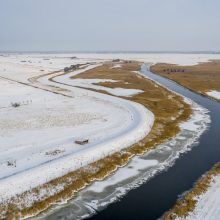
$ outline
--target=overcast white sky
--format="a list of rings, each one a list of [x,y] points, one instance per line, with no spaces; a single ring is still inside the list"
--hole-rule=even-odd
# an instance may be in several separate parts
[[[76,51],[189,51],[220,51],[220,0],[0,0],[0,50],[3,51]]]

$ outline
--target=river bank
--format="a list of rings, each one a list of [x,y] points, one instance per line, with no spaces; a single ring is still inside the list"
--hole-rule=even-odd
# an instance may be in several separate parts
[[[212,60],[205,62],[194,65],[188,66],[169,64],[162,63],[151,66],[150,70],[154,73],[170,79],[187,88],[197,93],[219,101],[220,101],[220,61],[218,60]]]
[[[218,163],[209,171],[205,174],[197,181],[192,190],[191,190],[183,195],[183,198],[179,199],[172,209],[164,216],[164,220],[170,220],[177,219],[188,220],[195,219],[193,220],[206,219],[217,219],[219,215],[219,206],[220,184],[220,164]]]

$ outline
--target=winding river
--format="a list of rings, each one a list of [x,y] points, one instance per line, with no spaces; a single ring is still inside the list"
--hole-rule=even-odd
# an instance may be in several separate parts
[[[131,191],[123,198],[118,202],[112,204],[106,209],[91,218],[95,220],[104,219],[106,220],[111,219],[123,219],[154,220],[161,217],[163,214],[173,206],[179,195],[193,187],[194,182],[197,180],[216,163],[220,161],[220,105],[218,102],[214,101],[190,91],[170,80],[156,75],[146,69],[141,72],[146,76],[151,78],[172,90],[189,98],[208,109],[209,109],[211,118],[211,125],[208,131],[205,132],[201,137],[198,144],[189,152],[178,159],[173,166],[169,168],[166,172],[163,172],[151,179],[150,181]]]
[[[132,220],[136,219],[141,220],[154,220],[159,218],[174,205],[179,195],[192,188],[196,180],[197,180],[216,163],[220,161],[220,104],[217,102],[197,94],[188,90],[172,81],[152,73],[148,69],[148,64],[142,70],[142,74],[154,80],[168,88],[190,99],[209,110],[209,114],[211,118],[211,123],[209,129],[203,133],[192,149],[188,152],[184,154],[170,167],[164,171],[158,173],[152,178],[150,180],[127,192],[125,196],[108,205],[108,207],[104,209],[94,209],[91,207],[86,207],[96,213],[92,217],[90,212],[90,219],[97,220],[123,220],[121,219]],[[75,219],[82,216],[84,206],[78,205],[78,213],[76,213],[76,202],[70,203],[51,211],[50,215],[43,216],[44,219]],[[84,200],[90,197],[98,200],[94,194],[85,193]]]

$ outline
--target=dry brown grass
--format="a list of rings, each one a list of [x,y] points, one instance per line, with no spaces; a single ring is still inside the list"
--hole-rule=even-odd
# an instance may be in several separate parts
[[[203,177],[197,182],[192,190],[185,195],[182,199],[178,200],[172,209],[164,216],[164,220],[173,220],[177,218],[178,217],[185,217],[191,212],[194,210],[198,201],[197,202],[197,197],[203,194],[207,191],[215,176],[220,174],[220,164],[218,164],[213,168]]]
[[[185,103],[181,97],[160,86],[156,85],[154,82],[139,75],[133,72],[139,70],[141,64],[133,61],[132,63],[124,64],[121,69],[111,69],[111,63],[106,64],[78,75],[74,78],[107,78],[116,80],[120,80],[120,82],[112,83],[102,83],[102,85],[114,88],[115,87],[139,89],[143,90],[144,92],[135,96],[125,98],[142,104],[152,111],[155,115],[155,123],[149,135],[131,147],[100,160],[86,167],[70,173],[62,177],[27,192],[11,201],[10,205],[0,205],[0,214],[3,209],[6,213],[7,220],[11,218],[10,214],[15,213],[16,216],[22,216],[33,215],[49,208],[53,204],[58,203],[63,200],[72,198],[79,190],[90,184],[97,179],[101,180],[113,173],[118,168],[125,165],[129,162],[130,158],[138,154],[142,154],[155,147],[159,144],[173,137],[180,131],[179,124],[189,118],[192,110],[189,105]],[[65,183],[65,187],[58,193],[52,196],[43,198],[30,207],[25,207],[25,205],[18,207],[17,204],[21,203],[22,199],[27,197],[33,193],[38,194],[43,189],[48,189],[58,186],[63,183]],[[100,92],[107,93],[104,91],[98,91]]]
[[[215,90],[220,91],[220,63],[219,59],[214,61],[207,62],[205,63],[201,63],[197,65],[191,66],[181,66],[170,64],[157,64],[151,67],[151,71],[160,75],[168,78],[182,85],[187,88],[203,95],[207,96],[209,96],[205,93],[211,90]],[[176,70],[176,72],[173,71]]]

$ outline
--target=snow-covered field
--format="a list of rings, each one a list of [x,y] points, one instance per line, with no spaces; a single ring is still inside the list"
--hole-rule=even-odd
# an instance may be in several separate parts
[[[49,81],[44,76],[42,88],[47,88],[47,86],[52,84],[68,93],[67,97],[51,92],[25,85],[12,81],[0,78],[0,85],[3,92],[0,95],[0,186],[1,202],[15,195],[47,182],[53,179],[64,175],[79,168],[122,149],[130,146],[146,136],[152,127],[154,120],[153,114],[140,104],[135,103],[119,98],[102,94]],[[7,71],[10,66],[10,58],[8,56],[7,69],[1,59],[1,67],[0,76],[6,77],[12,80],[16,80],[24,82],[28,82],[28,78],[42,74],[38,67],[32,66],[33,71],[26,71],[25,64],[16,62],[16,59],[11,59],[15,66]],[[76,140],[83,140],[88,139],[89,143],[82,146],[75,143]],[[87,65],[81,72],[96,66],[94,65]],[[60,68],[60,60],[56,66],[54,60],[55,69]],[[45,71],[51,71],[50,67],[48,68],[44,65]],[[17,107],[13,106],[16,102],[19,106]],[[34,62],[29,56],[31,64]],[[65,62],[62,67],[65,67]]]
[[[92,58],[100,59],[101,58],[106,60],[109,59],[117,59],[117,58],[129,60],[134,60],[142,62],[153,63],[153,64],[158,63],[169,63],[183,65],[196,65],[197,63],[210,61],[208,60],[220,59],[220,54],[183,54],[179,53],[175,54],[163,53],[152,53],[154,54],[148,53],[131,53],[133,54],[127,53],[109,53],[103,54],[95,53],[92,53],[88,54],[75,54],[75,56],[85,59]],[[60,56],[64,56],[66,55],[62,55]]]
[[[216,99],[219,99],[220,101],[220,91],[213,90],[205,93],[208,93],[206,94]]]
[[[218,175],[213,178],[213,181],[210,186],[208,190],[203,194],[197,198],[198,200],[196,207],[193,212],[188,213],[190,214],[183,220],[215,220],[219,219],[220,215],[220,175]],[[178,218],[178,220],[182,220],[184,219]]]
[[[0,202],[5,201],[13,196],[61,176],[115,152],[132,145],[147,135],[153,125],[154,119],[154,114],[141,105],[130,101],[83,89],[88,88],[104,90],[117,96],[130,96],[143,91],[123,89],[121,88],[113,89],[95,85],[101,79],[89,80],[70,80],[69,77],[95,67],[105,61],[117,58],[135,60],[151,63],[164,62],[186,65],[193,65],[199,62],[204,62],[210,59],[220,59],[220,55],[180,54],[76,54],[30,54],[26,55],[12,54],[2,54],[0,58],[0,85],[1,89],[0,100]],[[49,80],[48,73],[62,69],[73,64],[85,64],[83,68],[69,74],[55,77],[53,82]],[[88,139],[89,143],[85,145],[77,145],[74,141]],[[152,166],[157,165],[157,161],[153,160],[142,164],[144,166]],[[36,82],[28,80],[36,78]],[[112,67],[119,68],[120,64]],[[15,104],[20,105],[15,108]]]

